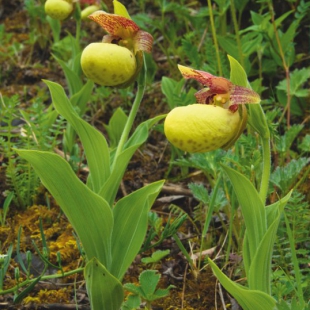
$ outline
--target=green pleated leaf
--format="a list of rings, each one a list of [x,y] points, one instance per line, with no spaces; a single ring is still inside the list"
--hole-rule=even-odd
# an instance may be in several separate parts
[[[267,229],[266,216],[265,208],[263,203],[257,191],[251,182],[247,178],[237,171],[227,166],[223,166],[224,170],[227,174],[232,184],[241,208],[245,223],[247,234],[247,238],[249,245],[249,252],[251,256],[249,259],[249,263],[253,258],[260,243]]]
[[[67,81],[70,94],[72,95],[78,92],[83,86],[82,82],[80,78],[75,71],[74,71],[70,68],[66,62],[57,57],[58,56],[53,55],[53,56],[59,64],[63,70]],[[79,57],[80,59],[80,55],[81,55],[80,53]]]
[[[260,290],[269,294],[271,293],[270,286],[271,263],[274,244],[282,212],[291,195],[290,191],[284,198],[272,205],[267,208],[269,208],[270,224],[267,231],[262,239],[260,244],[257,249],[256,253],[252,259],[250,268],[247,274],[249,287],[251,289],[255,289]],[[272,216],[273,222],[270,221]]]
[[[108,268],[111,258],[111,236],[113,228],[113,217],[111,209],[107,202],[101,197],[93,192],[83,183],[78,178],[74,173],[68,163],[61,157],[56,154],[47,152],[27,150],[17,150],[18,154],[32,165],[44,185],[50,192],[62,209],[72,225],[80,239],[83,245],[87,258],[89,259],[96,257]]]
[[[165,181],[157,181],[142,188],[119,200],[113,208],[114,224],[115,229],[113,230],[112,239],[112,258],[113,264],[111,268],[111,273],[121,280],[124,274],[127,270],[138,253],[144,240],[146,234],[148,223],[148,213],[153,203],[160,191]]]
[[[96,258],[91,259],[85,267],[84,275],[86,282],[86,286],[92,310],[119,310],[123,301],[124,297],[123,286]]]
[[[164,118],[164,114],[145,121],[138,126],[133,134],[130,138],[126,143],[124,149],[118,156],[115,160],[111,174],[106,182],[102,187],[99,193],[111,206],[113,204],[122,178],[130,160],[137,149],[146,141],[148,137],[149,129],[160,120]]]
[[[278,213],[283,211],[283,210],[285,206],[289,200],[292,194],[293,190],[291,190],[286,196],[282,198],[278,201],[266,207],[267,222],[268,226],[272,224],[274,220],[278,217]]]
[[[82,142],[87,159],[88,166],[89,166],[91,182],[89,182],[95,192],[98,192],[110,175],[110,158],[109,149],[106,140],[102,134],[97,130],[81,118],[73,108],[63,89],[59,84],[49,81],[45,81],[49,88],[51,93],[52,100],[56,110],[66,119],[78,134]]]
[[[237,301],[243,310],[275,310],[276,302],[274,298],[267,294],[257,290],[251,290],[240,285],[234,282],[227,277],[217,266],[210,258],[209,262],[214,273],[219,280],[222,285]]]
[[[272,293],[271,292],[270,283],[271,265],[271,261],[275,239],[280,219],[280,213],[274,221],[269,227],[266,233],[262,239],[260,244],[257,249],[256,253],[251,261],[251,265],[249,271],[247,275],[249,288],[252,289],[259,290],[268,294]]]
[[[120,107],[115,110],[115,111],[109,121],[109,124],[105,126],[109,136],[110,146],[110,148],[114,149],[118,144],[122,134],[128,118],[126,114],[124,112],[121,107]]]
[[[116,195],[119,188],[119,185],[122,179],[129,162],[133,155],[140,145],[135,145],[126,149],[122,152],[119,155],[115,163],[113,170],[112,170],[110,175],[107,180],[100,189],[99,194],[102,197],[112,206],[115,200]]]
[[[86,84],[84,84],[82,88],[70,98],[70,100],[73,106],[79,108],[78,114],[82,116],[84,115],[85,111],[93,90],[94,82],[93,82],[90,80],[88,80]]]

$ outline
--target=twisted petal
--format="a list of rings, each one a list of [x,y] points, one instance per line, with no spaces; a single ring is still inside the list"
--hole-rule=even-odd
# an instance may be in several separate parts
[[[256,104],[260,103],[261,100],[259,95],[251,89],[235,85],[233,85],[233,89],[232,87],[230,98],[231,104],[239,104],[237,105],[244,104]]]
[[[103,11],[96,11],[88,17],[96,22],[109,33],[103,37],[103,43],[111,43],[115,40],[117,41],[121,39],[123,40],[127,40],[132,43],[132,47],[135,53],[139,51],[151,52],[152,48],[153,41],[153,37],[148,33],[142,30],[130,19],[123,16],[118,15],[114,14],[110,14]]]
[[[111,35],[124,39],[133,38],[140,29],[132,20],[122,16],[105,12],[100,10],[93,13],[88,17],[97,23]]]
[[[209,87],[198,91],[195,95],[198,103],[210,103],[214,95],[221,94],[225,94],[229,95],[230,105],[241,104],[256,104],[260,102],[260,97],[257,93],[252,90],[248,88],[235,85],[228,80],[222,77],[217,77],[209,73],[202,71],[192,69],[184,66],[178,65],[180,71],[185,79],[195,79],[203,85]]]
[[[153,38],[152,35],[145,31],[139,30],[135,36],[134,41],[134,50],[135,52],[140,51],[142,51],[150,53],[152,49],[153,42]]]

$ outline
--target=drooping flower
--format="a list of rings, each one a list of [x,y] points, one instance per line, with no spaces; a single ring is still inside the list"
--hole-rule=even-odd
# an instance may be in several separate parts
[[[88,78],[101,85],[110,86],[126,87],[134,81],[142,67],[143,61],[143,52],[151,52],[153,40],[152,36],[148,33],[140,29],[137,24],[132,21],[125,7],[117,1],[114,1],[114,7],[116,14],[112,14],[102,11],[96,11],[88,17],[98,23],[108,34],[104,36],[101,43],[92,43],[85,48],[81,57],[81,63],[84,73]]]
[[[256,104],[260,102],[260,98],[258,94],[251,89],[235,85],[228,80],[222,77],[216,77],[209,73],[178,65],[179,69],[185,79],[194,79],[203,84],[204,88],[195,94],[197,103],[183,107],[178,107],[174,109],[167,115],[164,126],[165,134],[168,140],[174,145],[184,151],[191,152],[206,152],[221,148],[227,149],[233,145],[245,128],[247,120],[247,112],[245,104]]]

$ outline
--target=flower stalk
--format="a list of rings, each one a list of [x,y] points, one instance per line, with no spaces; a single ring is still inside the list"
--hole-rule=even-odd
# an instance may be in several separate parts
[[[127,141],[134,122],[136,116],[140,106],[140,104],[144,95],[145,88],[146,82],[146,65],[144,59],[144,55],[143,57],[143,66],[141,71],[137,80],[137,90],[136,94],[135,99],[132,106],[126,123],[121,136],[115,153],[114,160],[112,166],[112,170],[114,169],[118,156],[122,151],[124,148],[124,146]]]

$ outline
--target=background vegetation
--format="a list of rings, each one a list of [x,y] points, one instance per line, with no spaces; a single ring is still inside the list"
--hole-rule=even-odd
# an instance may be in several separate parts
[[[244,68],[253,89],[260,94],[271,134],[272,171],[267,200],[270,204],[294,190],[285,210],[278,232],[273,257],[272,295],[279,301],[279,309],[296,309],[296,303],[302,299],[308,304],[310,296],[310,278],[309,267],[310,255],[309,158],[310,148],[309,115],[310,97],[309,87],[310,73],[309,44],[310,3],[305,1],[260,1],[248,0],[184,1],[159,1],[138,0],[123,2],[135,22],[154,36],[153,54],[145,56],[148,68],[146,93],[137,116],[136,124],[169,111],[174,107],[193,103],[198,84],[182,79],[176,64],[181,64],[229,78],[228,54],[237,59]],[[83,262],[83,251],[69,224],[53,199],[45,189],[29,163],[19,157],[13,149],[22,148],[56,152],[66,157],[75,173],[85,182],[88,171],[80,141],[68,131],[67,123],[53,108],[48,90],[42,79],[60,83],[70,97],[88,84],[76,62],[82,50],[88,43],[101,40],[105,32],[91,21],[79,20],[76,14],[60,23],[45,16],[43,0],[3,0],[0,5],[0,66],[0,182],[0,223],[1,253],[10,255],[1,262],[0,288],[6,290],[3,301],[9,309],[15,309],[12,300],[18,295],[17,303],[51,304],[74,303],[87,307],[88,301],[83,294],[83,280],[80,273]],[[245,227],[231,185],[222,172],[221,162],[227,162],[256,184],[260,183],[262,172],[262,153],[256,132],[250,126],[230,151],[219,150],[201,154],[186,154],[168,144],[163,134],[163,127],[160,123],[154,127],[147,140],[135,154],[128,166],[117,195],[118,199],[148,183],[165,178],[166,183],[149,216],[148,233],[139,255],[125,277],[124,283],[143,283],[142,270],[149,268],[157,270],[161,276],[160,280],[154,277],[154,286],[165,288],[174,284],[168,296],[152,302],[153,309],[236,309],[235,301],[218,286],[205,260],[208,255],[234,280],[245,284],[241,255]],[[112,150],[116,146],[136,89],[136,84],[122,90],[97,86],[89,89],[89,95],[78,111],[82,117],[105,134]],[[21,296],[15,286],[43,273],[54,274],[59,270],[67,275],[61,282],[30,286]],[[222,189],[213,196],[219,178]],[[75,84],[70,83],[72,72],[76,73]],[[107,10],[107,3],[101,3],[102,9]],[[207,233],[204,228],[209,221]]]

